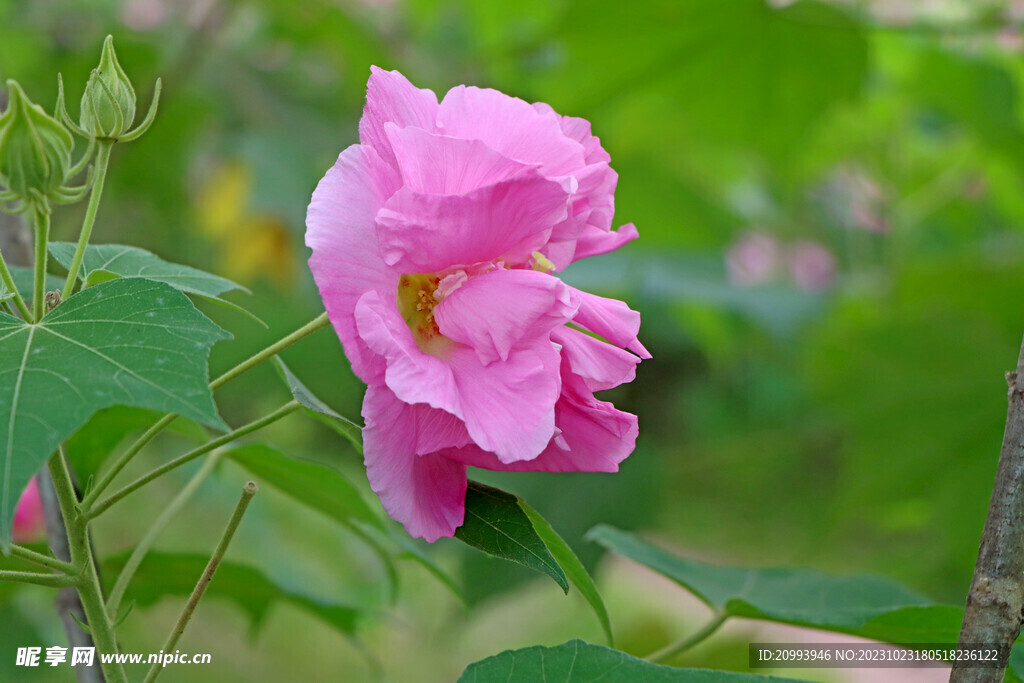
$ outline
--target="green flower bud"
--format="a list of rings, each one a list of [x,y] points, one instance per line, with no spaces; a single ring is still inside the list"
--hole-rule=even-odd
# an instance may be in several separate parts
[[[103,46],[99,66],[92,71],[81,101],[80,128],[97,138],[117,138],[129,130],[135,118],[136,98],[134,89],[125,72],[118,62],[114,49],[112,36],[107,36]]]
[[[8,190],[2,194],[28,202],[56,196],[64,184],[71,167],[71,156],[73,141],[70,133],[38,105],[31,102],[16,81],[8,80],[9,99],[8,108],[0,117],[0,183]]]

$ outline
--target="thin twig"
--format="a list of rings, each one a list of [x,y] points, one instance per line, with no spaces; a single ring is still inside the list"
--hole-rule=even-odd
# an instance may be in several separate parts
[[[252,498],[259,489],[254,481],[249,481],[244,485],[241,497],[219,543],[192,593],[175,626],[161,650],[165,653],[172,652],[183,633],[199,601],[205,592],[223,558],[229,544]],[[155,662],[150,669],[143,683],[152,683],[162,670],[162,666],[159,662]]]
[[[10,550],[12,555],[51,569],[67,574],[76,574],[75,567],[68,562],[62,561],[53,557],[36,552],[22,546],[16,545],[11,545]]]
[[[1007,373],[1009,407],[993,492],[981,541],[979,554],[967,600],[959,640],[960,647],[971,644],[1002,648],[1007,654],[1020,632],[1024,599],[1024,476],[1024,388],[1017,382],[1024,382],[1024,344],[1022,344],[1015,372]],[[1003,680],[1005,668],[968,666],[970,661],[954,661],[950,683],[995,683]]]

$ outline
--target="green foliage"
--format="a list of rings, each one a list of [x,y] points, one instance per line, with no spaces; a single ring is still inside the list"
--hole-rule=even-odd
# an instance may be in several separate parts
[[[676,668],[654,664],[605,647],[589,644],[579,640],[573,640],[555,647],[536,646],[502,653],[470,665],[459,679],[459,683],[532,683],[536,681],[551,683],[587,683],[597,681],[604,683],[764,683],[793,681],[785,678],[694,669]]]
[[[35,472],[49,459],[61,442],[83,425],[95,411],[113,405],[129,405],[177,413],[219,429],[224,428],[209,390],[207,360],[212,344],[230,336],[196,310],[185,296],[165,284],[134,278],[128,278],[93,287],[68,299],[39,323],[31,325],[17,318],[0,313],[0,357],[14,361],[0,370],[0,442],[3,446],[3,474],[0,485],[0,543],[5,549],[10,540],[11,521],[18,496]]]
[[[294,398],[308,413],[325,423],[346,439],[358,453],[362,454],[362,440],[361,427],[357,424],[339,414],[314,395],[291,371],[279,357],[274,357],[275,366],[282,378],[286,383]]]
[[[218,567],[206,593],[213,598],[218,596],[231,600],[249,617],[252,635],[256,635],[270,608],[277,602],[287,602],[317,617],[344,634],[352,634],[361,617],[361,611],[356,607],[326,600],[321,597],[313,597],[293,588],[278,584],[256,568],[224,560]],[[210,559],[205,555],[150,552],[140,565],[126,594],[128,600],[134,600],[139,607],[148,607],[156,604],[166,597],[190,595]],[[117,577],[128,558],[128,553],[107,558],[101,565],[106,576]]]
[[[680,558],[627,532],[603,525],[594,528],[587,537],[615,552],[663,574],[690,591],[716,612],[729,616],[768,620],[902,643],[955,642],[963,612],[957,608],[932,605],[929,601],[904,587],[882,578],[870,576],[831,576],[812,570],[781,568],[753,568],[721,566]]]
[[[455,537],[466,544],[492,555],[519,564],[548,575],[568,594],[569,586],[565,573],[535,529],[528,515],[520,506],[518,497],[500,490],[471,481],[466,494],[464,524],[456,530]]]
[[[347,526],[360,522],[383,529],[383,523],[363,499],[358,489],[336,470],[323,464],[291,458],[275,448],[264,444],[249,444],[227,450],[226,456],[248,470],[259,483],[266,483],[280,490],[297,502],[318,511]]]

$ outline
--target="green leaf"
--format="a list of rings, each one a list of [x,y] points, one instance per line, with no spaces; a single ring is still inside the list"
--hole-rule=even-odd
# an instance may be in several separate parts
[[[260,484],[266,483],[278,489],[296,501],[322,513],[346,526],[357,520],[384,530],[383,522],[364,500],[358,489],[336,470],[326,465],[290,457],[269,445],[254,443],[231,449],[224,454],[249,471]]]
[[[537,646],[501,653],[470,665],[459,679],[459,683],[533,683],[537,681],[548,683],[590,683],[596,681],[603,683],[727,683],[790,682],[794,680],[770,676],[698,669],[677,668],[655,664],[606,647],[590,644],[577,639],[552,647]]]
[[[528,516],[520,506],[518,498],[511,494],[470,480],[465,499],[465,523],[454,532],[457,539],[489,554],[527,567],[549,575],[568,594],[569,586],[565,573],[553,557]]]
[[[879,577],[867,576],[830,576],[817,571],[785,568],[753,568],[718,566],[678,557],[631,534],[605,525],[600,525],[588,532],[587,537],[608,549],[646,566],[677,582],[715,610],[733,616],[767,620],[858,635],[871,624],[876,636],[887,633],[875,620],[907,607],[930,606],[928,600],[900,585]],[[923,631],[919,635],[928,637],[923,640],[914,639],[908,642],[944,642]],[[887,626],[894,632],[907,624],[904,614],[901,620]],[[902,635],[914,636],[904,628]]]
[[[567,577],[592,607],[600,622],[610,646],[614,646],[614,640],[608,615],[602,598],[591,577],[572,549],[543,517],[520,497],[518,503],[532,524],[534,529],[544,542],[549,551],[564,571]]]
[[[208,588],[207,596],[220,596],[233,601],[249,616],[254,636],[272,604],[278,601],[288,602],[320,618],[344,634],[351,634],[355,629],[361,613],[359,609],[306,594],[300,591],[277,584],[256,568],[224,560],[218,567]],[[186,596],[190,595],[210,559],[200,554],[185,554],[149,552],[139,567],[127,592],[127,597],[136,601],[139,607],[150,607],[167,596]],[[111,580],[119,574],[130,554],[126,553],[104,559],[102,564],[103,575]]]
[[[128,405],[175,413],[219,429],[227,429],[218,415],[208,383],[208,357],[212,344],[231,336],[200,313],[184,295],[165,284],[137,278],[126,278],[94,287],[74,295],[34,325],[0,312],[0,391],[0,547],[7,548],[18,493],[64,441],[97,411],[112,405]]]
[[[275,356],[274,360],[279,373],[286,383],[294,398],[306,411],[332,428],[349,441],[358,453],[362,454],[361,426],[344,417],[332,409],[312,393],[290,370],[279,356]]]
[[[93,286],[117,277],[139,277],[165,283],[183,292],[196,295],[238,311],[262,323],[259,319],[241,307],[220,297],[223,292],[239,290],[249,293],[247,289],[227,279],[184,265],[167,262],[156,255],[140,248],[116,244],[88,245],[83,259],[79,277],[84,286]],[[50,242],[49,249],[55,260],[66,268],[70,267],[77,246],[72,242]]]

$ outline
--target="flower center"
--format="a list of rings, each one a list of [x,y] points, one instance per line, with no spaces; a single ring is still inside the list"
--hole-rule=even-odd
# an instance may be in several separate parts
[[[437,347],[448,340],[440,334],[433,311],[439,300],[434,297],[442,278],[434,274],[404,274],[400,276],[397,294],[397,304],[399,312],[410,329],[417,344],[423,352],[434,353],[441,350]]]

